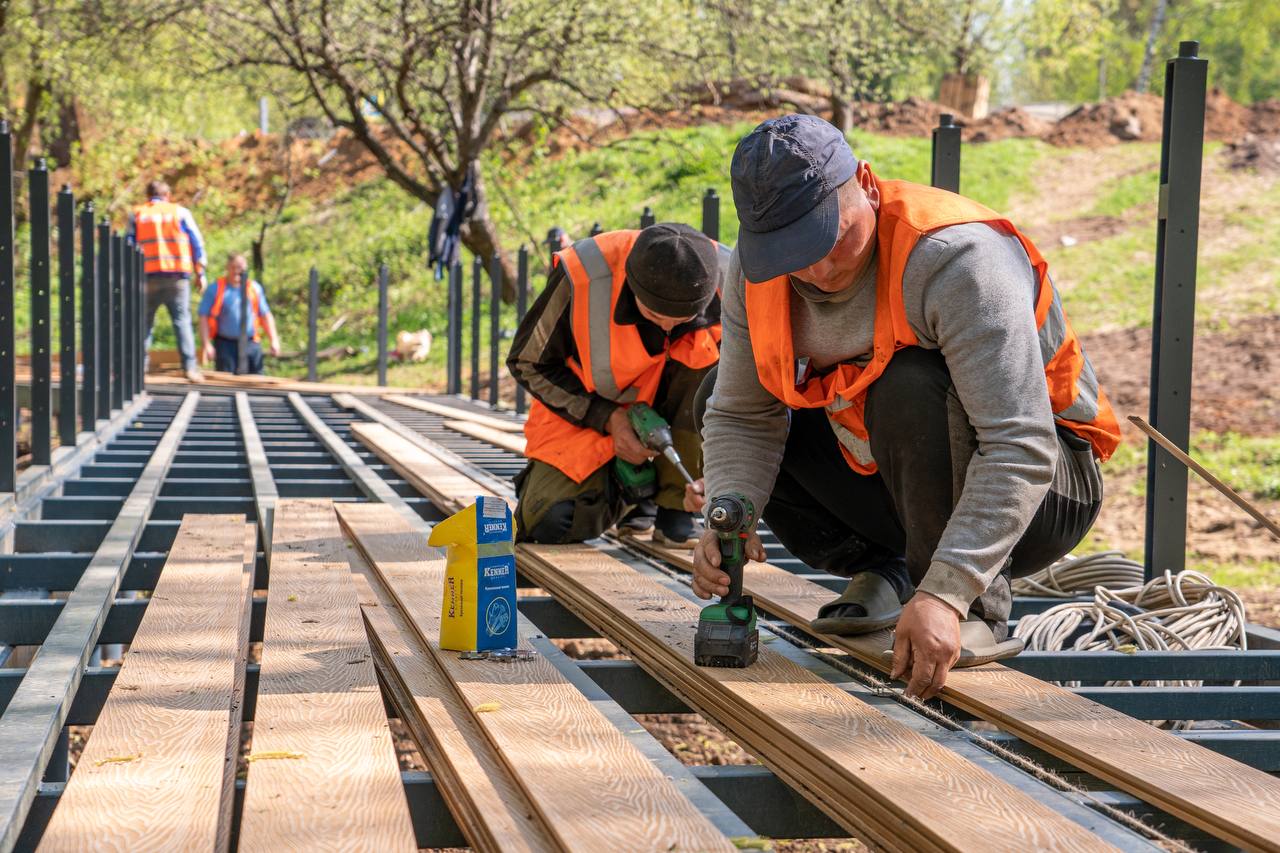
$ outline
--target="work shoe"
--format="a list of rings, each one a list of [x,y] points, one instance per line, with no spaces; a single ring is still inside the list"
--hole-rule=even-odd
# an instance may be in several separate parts
[[[658,511],[656,504],[650,499],[645,499],[632,508],[615,526],[620,535],[630,535],[647,531],[654,527],[654,518]]]
[[[185,378],[192,383],[199,383],[203,381],[203,372],[198,368],[191,368],[184,371]]]
[[[844,592],[836,599],[821,607],[817,618],[811,621],[811,628],[818,633],[841,636],[855,636],[874,632],[895,625],[902,611],[902,604],[899,594],[894,585],[883,574],[868,570],[860,573],[851,578]]]
[[[699,531],[693,514],[687,511],[658,507],[653,538],[654,543],[676,548],[692,549],[696,543]]]

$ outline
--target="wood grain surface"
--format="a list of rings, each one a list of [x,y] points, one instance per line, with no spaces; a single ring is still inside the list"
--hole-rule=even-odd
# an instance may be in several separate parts
[[[239,836],[239,851],[322,850],[414,851],[417,846],[346,554],[347,547],[329,500],[281,500],[277,505],[268,600],[252,747]]]
[[[466,409],[450,406],[433,401],[400,394],[383,395],[384,400],[400,405],[448,418],[487,426],[498,431],[518,434],[523,432],[523,423],[492,417]]]
[[[441,651],[438,646],[444,560],[393,509],[369,504],[340,505],[339,516],[383,584],[413,625],[418,640],[435,658],[559,844],[571,851],[733,851],[733,846],[557,669],[543,658],[509,664],[461,660],[457,653]]]
[[[239,743],[250,589],[246,584],[246,529],[244,515],[186,515],[123,664],[41,842],[40,851],[153,851],[226,849],[234,792],[234,752],[228,762],[228,744]]]
[[[471,422],[463,420],[444,420],[444,426],[455,431],[486,442],[523,456],[526,448],[526,440],[523,436],[506,431],[498,430],[484,424]]]
[[[489,496],[493,493],[381,424],[353,422],[351,426],[352,434],[422,493],[443,508],[454,511],[473,502],[477,496]],[[514,497],[505,496],[510,504],[514,504]]]

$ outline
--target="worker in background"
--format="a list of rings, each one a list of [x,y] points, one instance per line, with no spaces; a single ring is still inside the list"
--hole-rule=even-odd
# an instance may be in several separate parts
[[[192,276],[196,278],[197,290],[203,290],[206,259],[202,236],[189,209],[170,202],[170,188],[164,181],[154,180],[147,185],[148,202],[134,209],[129,229],[145,256],[146,290],[146,348],[149,353],[156,312],[161,305],[165,306],[172,322],[183,369],[188,380],[196,383],[202,379],[197,365],[190,315],[190,284]]]
[[[205,290],[199,308],[202,361],[215,361],[217,371],[237,373],[243,292],[241,281],[248,267],[245,255],[232,253],[228,259],[225,275],[217,279],[214,287]],[[263,374],[263,353],[259,342],[261,329],[266,329],[272,357],[279,357],[281,350],[277,328],[261,284],[249,279],[250,309],[248,314],[247,373]]]
[[[615,473],[614,457],[639,465],[656,455],[639,441],[628,419],[625,406],[640,400],[649,404],[671,425],[675,449],[695,478],[701,474],[701,443],[693,422],[692,402],[702,379],[718,358],[720,300],[717,293],[728,251],[686,224],[658,223],[645,229],[608,232],[578,241],[556,253],[549,282],[517,330],[506,364],[514,377],[534,399],[525,429],[529,465],[516,477],[518,534],[522,541],[557,543],[583,541],[597,536],[627,516],[622,526],[636,531],[655,527],[655,540],[690,547],[697,529],[694,514],[685,508],[685,481],[673,465],[658,455],[656,503],[630,501]]]
[[[709,385],[703,427],[707,496],[739,491],[763,509],[763,520],[794,555],[816,569],[852,578],[844,593],[821,609],[813,630],[838,635],[866,634],[894,625],[892,675],[908,678],[908,693],[926,698],[939,692],[950,668],[1017,654],[1022,643],[1007,639],[1012,578],[1047,566],[1074,547],[1091,527],[1103,500],[1099,460],[1107,459],[1121,440],[1116,420],[1035,246],[1005,218],[962,196],[920,185],[878,179],[833,126],[815,117],[792,115],[764,122],[738,144],[730,169],[740,231],[725,285],[723,358]],[[705,534],[695,550],[695,591],[704,598],[727,591],[714,536]],[[759,539],[753,535],[746,546],[751,558],[765,559]]]

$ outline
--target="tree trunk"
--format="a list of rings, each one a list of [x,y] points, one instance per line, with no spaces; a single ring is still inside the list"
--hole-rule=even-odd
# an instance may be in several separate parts
[[[853,105],[846,99],[834,93],[830,98],[832,114],[831,123],[844,134],[848,134],[853,129],[854,121],[854,112]]]
[[[1157,4],[1152,16],[1142,62],[1134,87],[1135,91],[1142,92],[1148,91],[1154,60],[1155,47],[1163,29],[1168,4],[1166,0],[1157,0]]]
[[[461,238],[464,246],[474,254],[484,259],[484,266],[486,273],[491,273],[492,258],[495,254],[499,255],[503,275],[502,292],[502,301],[513,304],[516,297],[515,268],[507,254],[503,252],[497,230],[490,217],[487,202],[487,193],[482,175],[477,167],[475,187],[476,197],[476,204],[473,215],[462,225]]]
[[[52,161],[60,166],[69,166],[73,148],[81,139],[81,131],[79,119],[79,107],[73,94],[58,98],[58,107],[55,126],[46,133],[48,155]]]
[[[46,84],[35,76],[28,80],[24,104],[23,120],[14,132],[14,156],[15,170],[20,171],[26,168],[27,157],[35,130],[42,99],[48,90]]]

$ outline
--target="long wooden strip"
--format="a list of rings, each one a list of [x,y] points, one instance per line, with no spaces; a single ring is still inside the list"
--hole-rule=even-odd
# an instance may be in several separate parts
[[[235,399],[238,421],[251,474],[258,522],[261,529],[264,550],[269,560],[270,554],[272,523],[276,504],[279,498],[277,489],[271,473],[263,444],[253,416],[248,395],[244,392],[236,392]]]
[[[160,441],[117,517],[64,606],[0,720],[0,851],[7,853],[14,846],[96,640],[176,451],[198,402],[199,394],[188,394]]]
[[[526,447],[526,440],[522,435],[518,435],[492,428],[486,425],[459,420],[444,420],[444,426],[455,431],[486,442],[520,455],[524,455]]]
[[[435,457],[380,424],[353,422],[351,428],[353,434],[424,495],[443,508],[458,509],[470,503],[478,496],[492,496],[491,490],[484,488]],[[505,495],[512,504],[515,498]]]
[[[495,430],[510,433],[523,433],[523,427],[521,423],[491,417],[467,410],[438,403],[434,401],[398,394],[384,395],[382,399],[393,403],[455,420],[466,421],[487,426]]]
[[[253,740],[239,836],[239,851],[318,850],[415,851],[417,847],[340,529],[330,500],[280,500],[276,510],[273,552]]]
[[[240,723],[229,729],[225,750],[224,786],[233,794],[223,805],[223,813],[220,818],[218,835],[214,849],[220,853],[230,850],[234,819],[234,790],[240,754],[248,658],[250,642],[252,606],[255,584],[258,532],[255,524],[249,523],[244,525],[245,535],[245,550],[241,589],[243,610],[238,639],[239,651],[236,663],[233,695],[236,703],[232,709],[232,716]]]
[[[637,851],[728,851],[734,848],[711,824],[551,663],[541,658],[510,665],[461,660],[456,653],[440,651],[438,641],[444,565],[420,535],[391,509],[374,505],[349,504],[339,507],[340,517],[389,593],[411,621],[420,644],[434,656],[542,818],[545,826],[567,850],[596,851],[621,847]]]
[[[245,520],[243,515],[186,515],[116,681],[41,842],[40,850],[164,851],[190,849],[216,850],[219,837],[228,840],[234,791],[234,757],[228,763],[227,748],[232,735],[238,741],[241,719],[243,663],[248,634],[245,575]]]
[[[1280,850],[1280,780],[1265,773],[1049,683],[997,664],[951,672],[943,694],[947,701],[1208,832],[1245,849]],[[769,564],[750,563],[743,582],[760,607],[807,631],[819,608],[833,597],[830,590]],[[824,641],[883,671],[888,668],[879,651],[886,638],[819,636]],[[665,560],[691,572],[690,554],[646,545]]]

